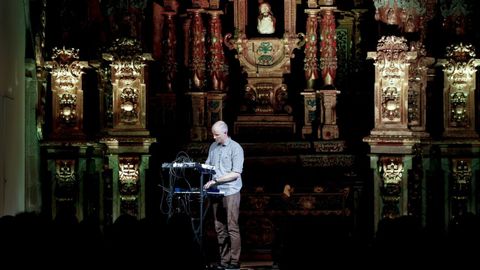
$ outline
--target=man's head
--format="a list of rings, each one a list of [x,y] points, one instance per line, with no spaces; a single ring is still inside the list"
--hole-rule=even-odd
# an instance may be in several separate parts
[[[228,128],[227,124],[223,121],[217,121],[212,127],[212,133],[214,138],[216,142],[220,144],[224,144],[228,137]]]

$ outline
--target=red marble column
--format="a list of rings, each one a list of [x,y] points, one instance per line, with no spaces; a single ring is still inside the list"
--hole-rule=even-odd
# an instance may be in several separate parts
[[[207,11],[210,16],[210,39],[209,48],[210,58],[208,64],[209,75],[210,77],[212,89],[210,90],[222,92],[225,91],[224,82],[225,84],[225,58],[223,48],[223,43],[221,23],[220,15],[224,12],[216,10]]]
[[[336,33],[335,18],[334,11],[335,7],[330,7],[326,8],[322,8],[321,13],[321,22],[320,45],[320,67],[324,86],[331,86],[333,87],[336,75],[337,64],[336,47]]]
[[[315,82],[319,79],[318,54],[318,31],[317,33],[318,26],[318,22],[317,15],[319,11],[318,9],[308,9],[304,11],[308,14],[306,25],[306,34],[305,41],[306,39],[305,50],[305,58],[304,63],[305,77],[307,84],[307,90],[314,90]]]
[[[188,11],[191,15],[192,19],[191,24],[191,42],[190,67],[192,71],[192,87],[197,90],[201,90],[204,88],[205,74],[205,57],[206,53],[205,44],[205,31],[203,23],[202,18],[203,9],[189,9]]]

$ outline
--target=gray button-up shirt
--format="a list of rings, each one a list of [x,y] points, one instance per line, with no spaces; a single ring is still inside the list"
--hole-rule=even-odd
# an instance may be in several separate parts
[[[229,137],[224,144],[219,144],[216,142],[212,143],[209,149],[208,157],[205,163],[211,165],[215,166],[215,171],[216,173],[214,177],[218,178],[230,172],[236,172],[241,174],[243,170],[244,156],[244,152],[242,147],[236,142]],[[242,180],[240,176],[236,179],[228,182],[223,182],[216,187],[221,191],[224,192],[225,196],[231,195],[236,193],[240,191],[242,187]]]

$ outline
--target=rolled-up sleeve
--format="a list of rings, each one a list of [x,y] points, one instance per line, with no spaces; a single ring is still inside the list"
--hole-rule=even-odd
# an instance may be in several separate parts
[[[235,144],[235,145],[232,149],[232,171],[235,172],[239,173],[241,174],[243,170],[244,156],[244,152],[242,148],[239,144]]]

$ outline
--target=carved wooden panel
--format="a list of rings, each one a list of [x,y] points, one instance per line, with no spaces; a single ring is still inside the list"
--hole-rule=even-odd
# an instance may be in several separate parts
[[[377,133],[381,134],[385,134],[390,131],[391,135],[410,135],[411,133],[408,129],[408,84],[410,60],[415,59],[417,53],[408,51],[408,47],[405,38],[394,36],[383,36],[378,43],[376,53],[369,53],[368,55],[375,60],[375,128],[372,132],[372,135]]]
[[[417,54],[417,58],[411,62],[409,69],[409,79],[408,102],[408,124],[411,129],[421,136],[427,136],[426,129],[426,112],[427,114],[426,102],[427,94],[426,96],[427,86],[428,67],[434,63],[434,59],[426,56],[427,53],[423,44],[419,42],[410,42],[410,51],[415,51]]]
[[[113,126],[112,133],[133,132],[139,132],[143,135],[147,135],[146,126],[146,94],[145,71],[145,61],[151,59],[150,55],[142,54],[142,50],[139,43],[135,40],[131,39],[120,39],[115,41],[111,48],[109,48],[109,54],[104,54],[104,58],[111,62],[111,78],[113,102],[112,104],[113,122]]]
[[[79,49],[60,49],[54,48],[52,58],[54,60],[46,65],[51,68],[51,80],[52,84],[51,88],[52,94],[52,126],[53,128],[51,138],[76,137],[84,137],[83,124],[83,116],[84,96],[82,86],[82,80],[83,68],[87,67],[86,62],[76,61],[79,57]]]
[[[382,214],[381,214],[383,218],[394,218],[400,216],[400,207],[399,203],[402,191],[401,188],[404,175],[403,161],[401,157],[380,157],[378,166],[381,179],[381,195],[383,203]]]
[[[140,188],[140,172],[139,168],[140,164],[140,160],[139,157],[125,156],[121,156],[119,159],[119,169],[118,167],[119,175],[119,190],[113,192],[119,192],[120,204],[120,213],[127,213],[133,216],[137,216],[139,212],[139,208],[138,204],[141,198],[139,198]]]
[[[447,47],[447,59],[441,63],[443,64],[444,78],[444,136],[449,137],[476,137],[478,136],[475,130],[475,100],[474,93],[476,86],[476,68],[480,63],[475,57],[475,52],[474,47],[470,44],[461,44],[453,45]]]
[[[57,207],[57,209],[64,207],[69,207],[74,208],[78,198],[79,194],[79,185],[76,172],[76,160],[68,159],[63,159],[61,160],[55,160],[55,179],[54,196]]]

